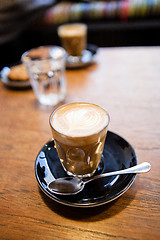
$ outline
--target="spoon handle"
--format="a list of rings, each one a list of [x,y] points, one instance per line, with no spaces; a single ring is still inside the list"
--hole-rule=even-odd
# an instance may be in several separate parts
[[[91,177],[90,179],[85,181],[84,179],[85,184],[86,183],[87,183],[93,180],[94,179],[105,177],[117,175],[128,174],[143,173],[147,172],[151,169],[151,165],[147,162],[143,162],[143,163],[137,165],[126,169],[112,172],[110,172],[99,175]]]

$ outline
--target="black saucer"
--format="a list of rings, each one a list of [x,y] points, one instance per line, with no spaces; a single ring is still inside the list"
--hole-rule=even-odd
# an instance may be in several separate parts
[[[135,178],[135,174],[129,174],[109,177],[95,180],[89,183],[85,186],[84,190],[76,195],[68,196],[63,196],[54,194],[49,191],[47,187],[48,183],[49,183],[56,178],[67,176],[67,175],[60,163],[58,155],[55,148],[54,141],[52,140],[45,144],[39,153],[36,160],[35,165],[35,173],[39,186],[44,193],[51,198],[56,201],[62,204],[75,207],[93,207],[101,205],[112,201],[119,197],[129,189],[133,182]],[[103,153],[102,159],[99,167],[95,174],[103,173],[122,169],[131,167],[137,165],[137,159],[136,154],[134,150],[130,144],[124,139],[118,135],[112,132],[108,131]]]
[[[83,52],[81,57],[77,56],[68,56],[66,63],[66,67],[69,69],[73,69],[85,67],[93,63],[94,57],[96,55],[98,48],[99,47],[93,44],[87,44],[87,49],[83,51]]]

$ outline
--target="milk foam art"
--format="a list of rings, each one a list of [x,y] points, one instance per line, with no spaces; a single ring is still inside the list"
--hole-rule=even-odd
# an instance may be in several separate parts
[[[68,136],[77,137],[86,136],[94,134],[98,132],[104,128],[108,123],[109,122],[109,118],[105,111],[106,110],[104,110],[98,106],[94,105],[89,105],[84,103],[79,105],[79,103],[75,104],[73,109],[72,104],[69,106],[65,106],[56,111],[56,112],[52,118],[52,124],[55,130]]]

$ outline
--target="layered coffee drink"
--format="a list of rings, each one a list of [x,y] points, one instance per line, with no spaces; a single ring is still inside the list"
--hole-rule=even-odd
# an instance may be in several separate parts
[[[76,24],[67,24],[61,25],[58,29],[58,34],[61,40],[62,44],[62,45],[69,55],[74,56],[81,56],[83,51],[84,50],[86,49],[87,35],[87,26],[84,24],[78,23]]]
[[[50,119],[50,124],[57,151],[62,165],[69,175],[74,175],[80,177],[88,177],[93,175],[97,168],[99,164],[103,150],[108,126],[109,122],[109,115],[105,110],[98,106],[93,104],[87,103],[73,103],[64,105],[57,109],[51,114]]]

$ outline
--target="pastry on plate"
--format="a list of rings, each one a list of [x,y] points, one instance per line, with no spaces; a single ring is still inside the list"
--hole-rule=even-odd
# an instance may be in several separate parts
[[[29,80],[29,76],[26,68],[24,65],[25,64],[20,64],[18,65],[13,66],[10,68],[10,72],[8,74],[8,79],[14,81],[25,81]]]

